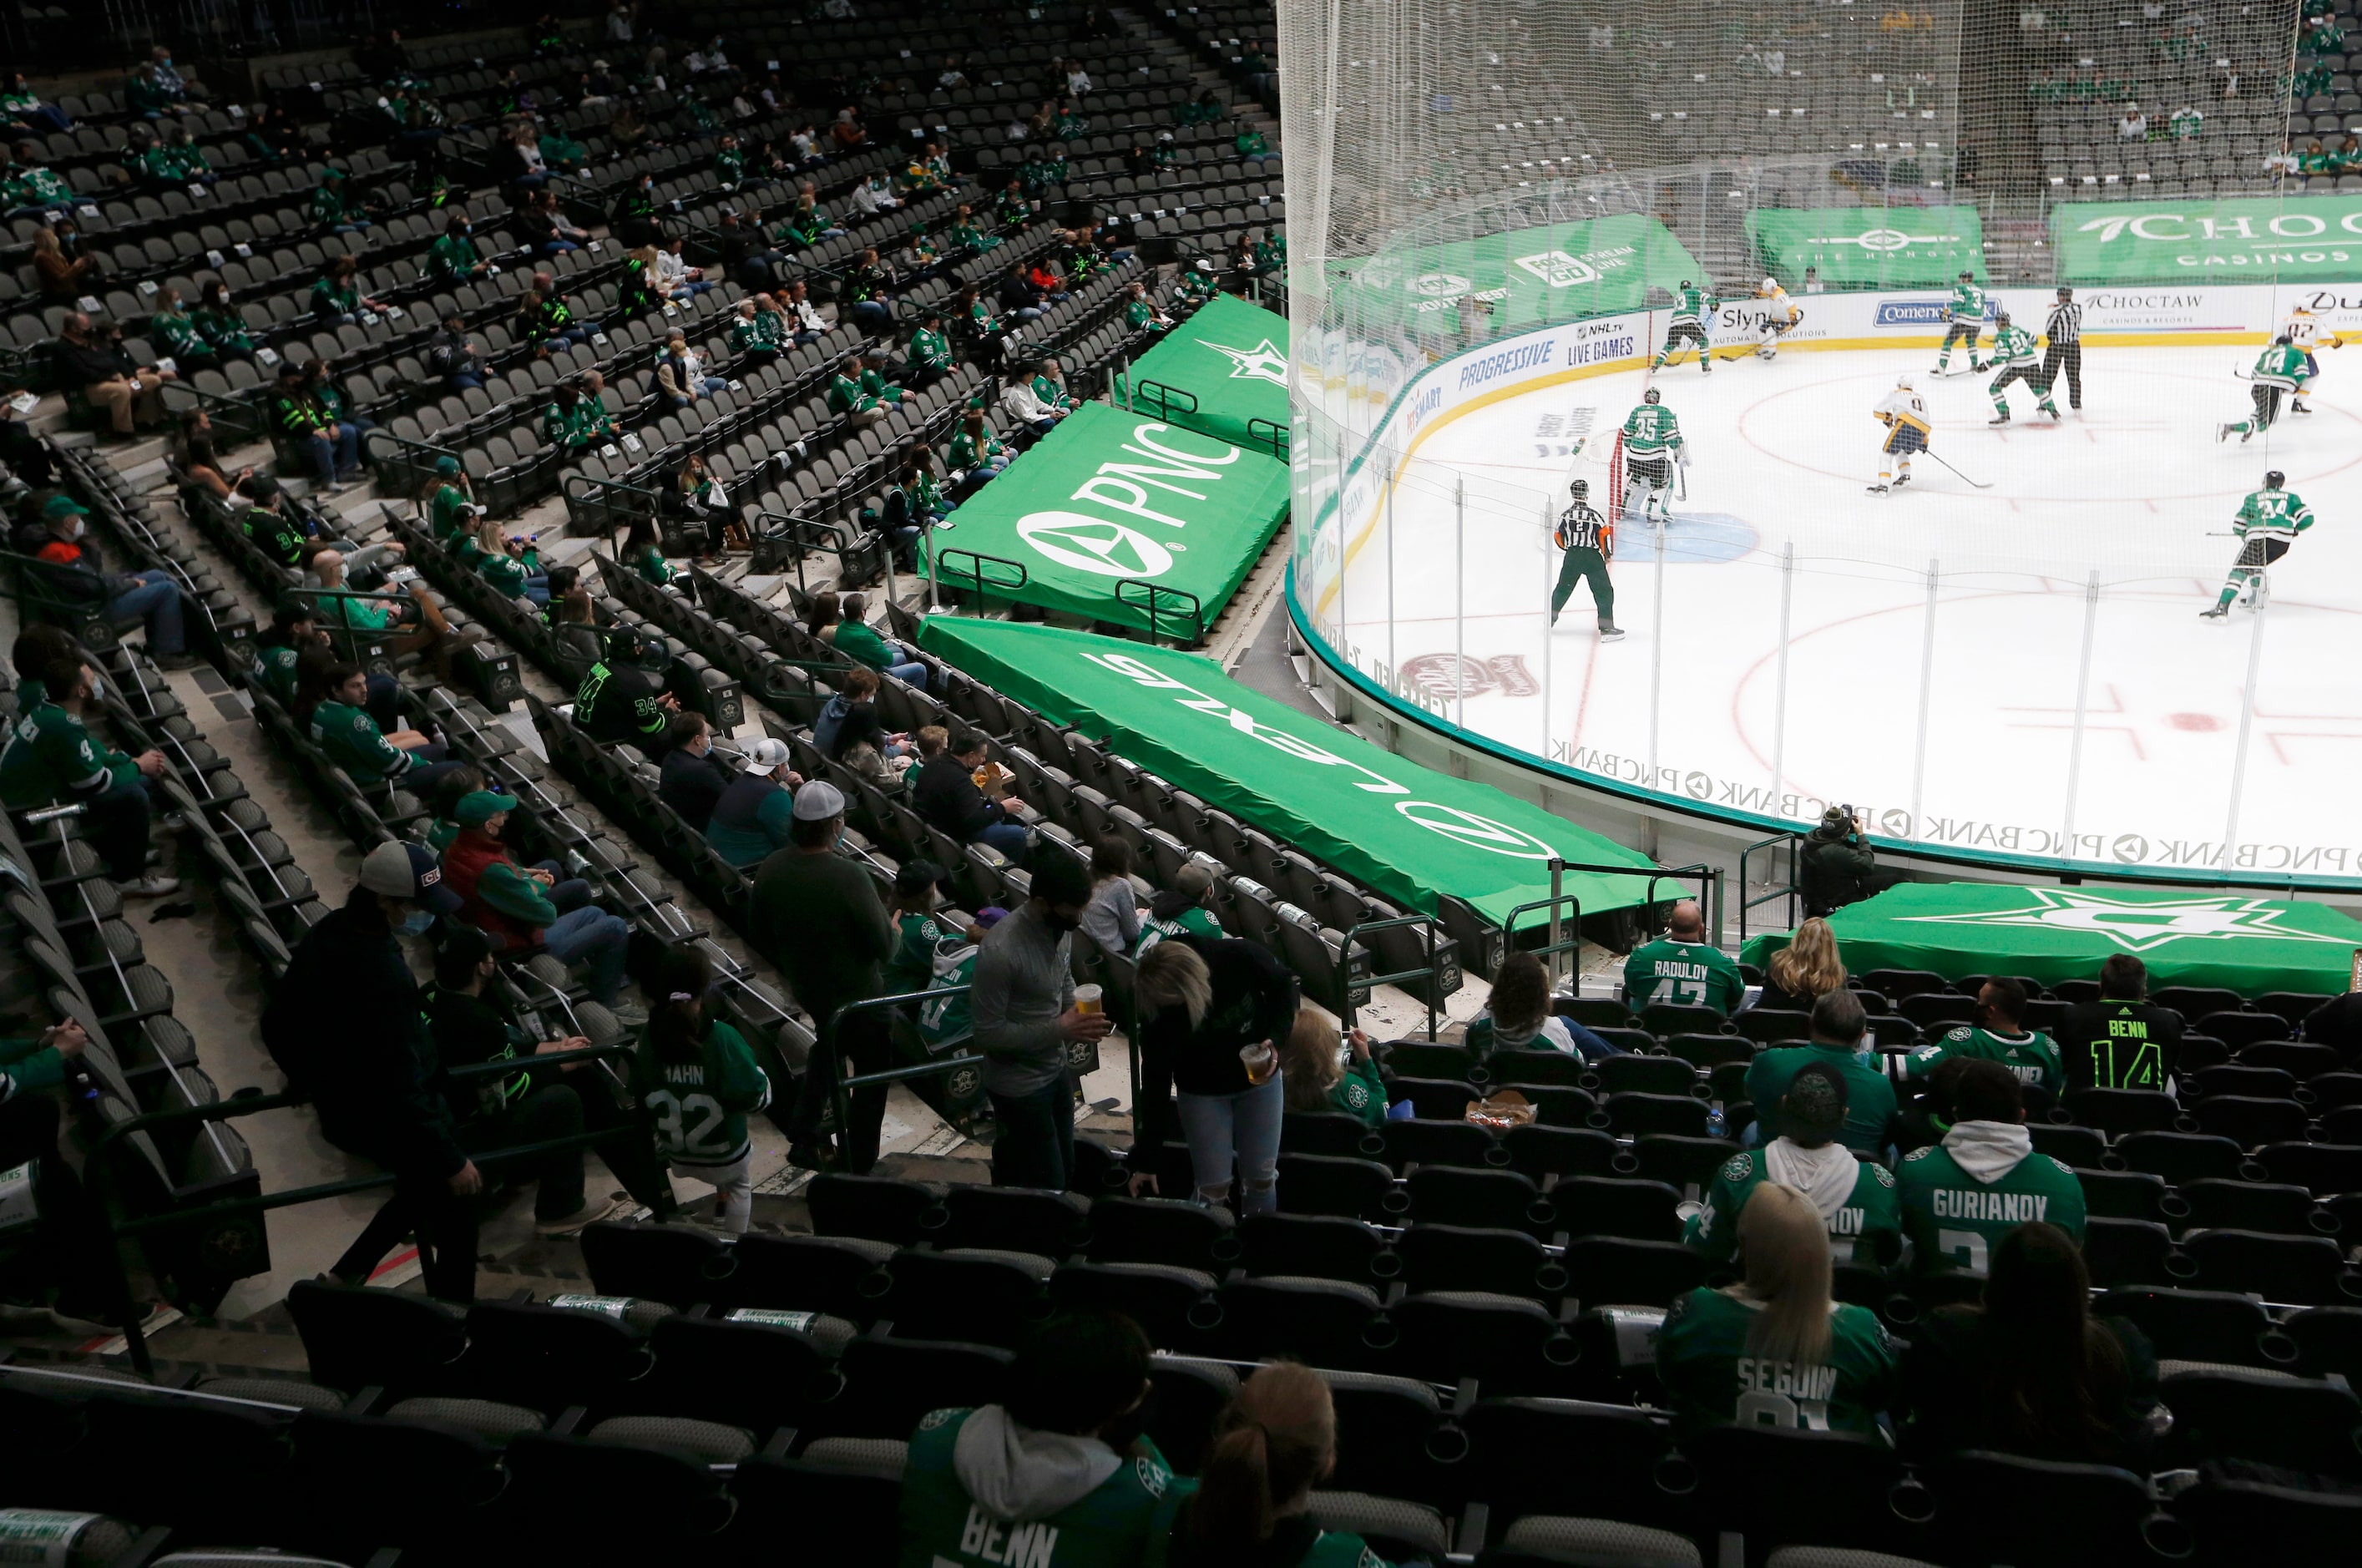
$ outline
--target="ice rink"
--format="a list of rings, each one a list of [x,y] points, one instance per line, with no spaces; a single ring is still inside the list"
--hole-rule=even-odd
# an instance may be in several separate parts
[[[1542,523],[1578,475],[1604,502],[1612,439],[1646,384],[1639,371],[1573,381],[1467,409],[1427,433],[1349,558],[1334,613],[1351,644],[1426,690],[1469,729],[1579,768],[1723,807],[1809,821],[1827,801],[1856,805],[1879,834],[1937,845],[2122,864],[2223,866],[2320,876],[2362,871],[2362,343],[2353,355],[2323,350],[2310,406],[2249,443],[2217,444],[2215,425],[2246,415],[2252,346],[2086,348],[2082,411],[2053,423],[2023,384],[2010,388],[2014,423],[1994,429],[1986,373],[1935,378],[1933,349],[1800,350],[1666,368],[1655,381],[1689,441],[1692,459],[1670,530],[1621,525],[1612,571],[1621,643],[1598,642],[1590,595],[1579,585],[1553,634],[1543,624],[1558,557]],[[2274,467],[2319,519],[2271,574],[2263,611],[2203,621],[2236,551],[2232,514]],[[1870,495],[1884,430],[1869,414],[1906,371],[1928,402],[1935,453],[1992,488],[1978,491],[1923,453],[1904,491]]]

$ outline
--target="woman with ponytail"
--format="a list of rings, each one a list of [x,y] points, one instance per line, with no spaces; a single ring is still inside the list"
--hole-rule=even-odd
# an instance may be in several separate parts
[[[1185,1506],[1174,1531],[1170,1568],[1386,1568],[1356,1534],[1322,1530],[1309,1516],[1312,1493],[1336,1468],[1336,1420],[1329,1386],[1316,1372],[1297,1363],[1266,1364],[1249,1379],[1219,1419],[1211,1445],[1200,1467],[1198,1492]]]
[[[714,983],[711,962],[698,946],[685,943],[668,947],[655,967],[649,1019],[643,1042],[633,1058],[632,1088],[649,1116],[657,1152],[673,1169],[716,1188],[712,1221],[731,1233],[745,1234],[751,1220],[750,1148],[745,1116],[768,1105],[771,1086],[743,1038],[732,1026],[708,1015],[708,995]]]
[[[1897,1351],[1871,1309],[1832,1300],[1830,1242],[1818,1208],[1803,1190],[1766,1180],[1748,1196],[1737,1227],[1743,1281],[1719,1290],[1701,1286],[1676,1301],[1659,1332],[1656,1365],[1679,1428],[1727,1424],[1877,1433],[1879,1417],[1893,1400]]]

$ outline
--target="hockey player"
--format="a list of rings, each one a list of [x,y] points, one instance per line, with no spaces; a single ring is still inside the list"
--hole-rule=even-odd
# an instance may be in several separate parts
[[[2304,392],[2320,370],[2315,350],[2323,345],[2335,349],[2344,346],[2343,335],[2326,331],[2319,316],[2302,305],[2292,306],[2281,331],[2292,347],[2304,352],[2303,372],[2291,400],[2290,413],[2308,415],[2312,411],[2302,401]]]
[[[1599,641],[1620,640],[1625,635],[1613,622],[1614,593],[1606,567],[1613,551],[1612,529],[1602,515],[1587,502],[1588,481],[1577,479],[1570,486],[1571,501],[1553,531],[1553,541],[1563,553],[1551,602],[1551,622],[1553,625],[1579,580],[1587,583],[1595,603]]]
[[[2216,604],[2201,613],[2202,617],[2222,622],[2243,589],[2248,592],[2247,603],[2253,605],[2264,569],[2285,555],[2297,536],[2312,526],[2315,519],[2301,498],[2284,489],[2284,474],[2273,469],[2264,474],[2264,488],[2247,496],[2234,520],[2234,531],[2243,542]]]
[[[1720,300],[1711,290],[1700,288],[1688,280],[1683,280],[1676,295],[1664,344],[1649,367],[1652,373],[1678,353],[1684,343],[1694,344],[1702,373],[1710,373],[1712,359],[1706,325],[1720,307]]]
[[[1949,322],[1939,353],[1936,374],[1945,375],[1954,341],[1965,341],[1970,371],[1981,371],[1985,367],[1977,360],[1978,344],[1983,323],[1986,303],[1984,292],[1975,283],[1973,271],[1962,271],[1951,293],[1949,303]]]
[[[1910,376],[1899,376],[1894,389],[1872,414],[1889,428],[1882,450],[1889,461],[1882,467],[1878,482],[1867,488],[1871,493],[1884,493],[1909,482],[1911,455],[1927,449],[1931,427],[1923,399],[1915,392]]]
[[[2245,445],[2255,435],[2269,429],[2278,418],[2282,396],[2296,393],[2305,376],[2306,355],[2292,343],[2289,335],[2282,332],[2260,353],[2250,377],[2253,413],[2247,420],[2218,425],[2218,444],[2236,430]]]
[[[1621,516],[1639,515],[1653,527],[1670,520],[1664,499],[1671,491],[1673,461],[1687,467],[1686,446],[1672,411],[1661,406],[1660,392],[1652,387],[1644,392],[1643,402],[1634,408],[1621,430],[1627,468]]]
[[[2058,420],[2061,416],[2053,401],[2049,383],[2041,378],[2033,335],[2013,326],[2011,316],[2003,311],[1995,316],[1996,334],[1992,352],[1986,368],[2002,367],[2003,371],[1988,385],[1997,416],[1988,423],[1996,425],[2010,424],[2012,417],[2005,390],[2014,382],[2023,381],[2036,392],[2039,410]]]
[[[1767,360],[1777,355],[1777,339],[1795,326],[1802,316],[1802,310],[1791,302],[1785,291],[1773,277],[1766,276],[1757,290],[1757,298],[1763,303],[1766,314],[1759,333],[1759,341],[1756,350],[1758,357]]]

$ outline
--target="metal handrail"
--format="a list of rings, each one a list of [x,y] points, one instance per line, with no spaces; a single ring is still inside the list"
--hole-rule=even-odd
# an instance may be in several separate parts
[[[135,1369],[142,1378],[152,1377],[154,1369],[118,1245],[123,1238],[248,1213],[259,1213],[393,1186],[400,1178],[390,1172],[222,1201],[116,1222],[105,1203],[103,1189],[113,1165],[105,1156],[131,1134],[186,1122],[206,1124],[307,1103],[304,1096],[290,1093],[269,1095],[243,1092],[214,1104],[141,1113],[108,1125],[90,1146],[85,1163],[105,1240],[119,1321]],[[613,1134],[613,1129],[602,1129],[469,1155],[485,1164],[505,1163],[567,1148],[589,1147]],[[530,1058],[532,1066],[555,1066],[625,1055],[636,1049],[637,1040],[626,1037],[603,1044]],[[470,1065],[447,1070],[445,1077],[464,1081],[522,1070],[513,1059]]]
[[[1804,834],[1785,833],[1746,845],[1739,854],[1738,867],[1742,897],[1738,911],[1738,937],[1742,947],[1749,938],[1748,912],[1755,906],[1785,898],[1790,900],[1789,923],[1793,928],[1798,911],[1794,901],[1801,896],[1798,885],[1798,857]],[[1753,898],[1747,897],[1749,859],[1759,851],[1770,850],[1776,867],[1778,848],[1784,844],[1788,851],[1788,871],[1784,885],[1767,884],[1768,891]]]
[[[1352,1031],[1357,1012],[1351,968],[1352,950],[1365,933],[1403,927],[1420,926],[1427,928],[1426,952],[1430,962],[1424,967],[1363,977],[1362,983],[1374,992],[1375,987],[1424,978],[1429,980],[1426,1003],[1429,1040],[1435,1040],[1440,1011],[1437,999],[1442,969],[1436,956],[1446,938],[1440,917],[1427,913],[1357,922],[1345,932],[1340,949],[1338,984],[1342,1028]],[[1363,942],[1374,967],[1375,945]]]
[[[1196,395],[1188,391],[1153,380],[1128,381],[1126,401],[1129,413],[1151,412],[1159,419],[1169,420],[1173,413],[1196,413],[1200,405]],[[1153,401],[1153,409],[1143,409],[1141,405]]]
[[[1030,584],[1030,572],[1023,562],[967,550],[953,548],[942,550],[930,563],[936,580],[940,583],[948,573],[953,558],[966,557],[975,563],[969,579],[977,597],[977,613],[980,616],[986,614],[988,602],[988,586],[998,587],[1010,593],[1012,610],[1016,606],[1015,591]],[[1018,574],[1016,581],[988,584],[983,569],[987,562],[1013,569]]]
[[[833,1058],[839,1070],[832,1073],[832,1104],[834,1114],[838,1154],[842,1161],[849,1143],[852,1113],[851,1091],[857,1088],[923,1077],[968,1066],[981,1067],[988,1063],[985,1055],[964,1053],[945,1059],[847,1077],[841,1069],[844,1062],[841,1055]],[[813,1047],[814,1053],[834,1052],[844,1019],[857,1012],[882,1010],[903,1004],[971,993],[971,985],[934,988],[861,999],[841,1005],[830,1017]]]
[[[616,491],[647,500],[646,515],[653,519],[660,517],[664,492],[572,471],[564,476],[561,488],[570,519],[576,515],[576,503],[580,502],[582,522],[611,538],[618,527],[639,514],[588,491]],[[623,513],[625,523],[608,521],[610,513]]]
[[[1206,633],[1203,606],[1200,597],[1187,591],[1144,580],[1126,578],[1116,580],[1114,591],[1117,602],[1127,607],[1143,610],[1148,617],[1148,639],[1153,644],[1159,634],[1158,596],[1168,595],[1187,602],[1187,613],[1194,634],[1187,640],[1193,645],[1203,642]],[[1145,603],[1140,603],[1127,597],[1124,591],[1129,586],[1146,590]]]
[[[334,641],[341,638],[347,662],[366,667],[366,661],[359,652],[359,640],[363,635],[391,637],[406,634],[390,629],[382,634],[352,625],[340,615],[332,620],[324,614],[315,622]],[[305,588],[299,591],[303,596],[315,602],[331,599],[367,600],[377,602],[416,603],[417,600],[405,593],[381,591],[370,591],[338,589]]]
[[[1270,447],[1272,455],[1279,460],[1287,461],[1290,456],[1291,432],[1289,426],[1256,416],[1249,418],[1247,431],[1250,441],[1259,439]]]

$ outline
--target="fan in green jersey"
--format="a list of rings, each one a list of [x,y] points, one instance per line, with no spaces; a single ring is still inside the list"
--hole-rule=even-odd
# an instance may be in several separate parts
[[[2243,444],[2273,425],[2279,416],[2283,397],[2291,397],[2299,389],[2306,375],[2306,353],[2283,331],[2260,354],[2249,377],[2253,412],[2248,419],[2217,425],[2218,444],[2235,431],[2240,434]]]
[[[1975,284],[1973,271],[1962,271],[1949,298],[1948,329],[1940,348],[1936,373],[1945,374],[1955,341],[1965,342],[1970,371],[1981,371],[1985,368],[1977,359],[1978,343],[1986,307],[1985,293]]]
[[[1639,515],[1654,525],[1667,520],[1673,463],[1688,466],[1686,445],[1672,410],[1661,406],[1661,393],[1653,387],[1643,393],[1643,402],[1633,409],[1621,431],[1625,467],[1625,491],[1619,516]]]
[[[1912,1050],[1904,1059],[1909,1077],[1925,1077],[1943,1061],[1959,1057],[1998,1061],[2023,1083],[2056,1095],[2063,1085],[2058,1048],[2047,1034],[2023,1027],[2027,999],[2022,983],[2003,976],[1986,981],[1979,991],[1975,1023],[1948,1030],[1937,1042]]]
[[[1702,373],[1711,373],[1712,357],[1706,326],[1722,303],[1715,293],[1683,279],[1676,294],[1664,344],[1650,364],[1651,373],[1661,368],[1686,344],[1694,344]]]
[[[1688,1222],[1683,1241],[1714,1264],[1727,1263],[1736,1252],[1738,1219],[1755,1190],[1767,1181],[1794,1187],[1811,1200],[1827,1230],[1833,1262],[1873,1268],[1886,1267],[1899,1256],[1902,1230],[1895,1177],[1884,1165],[1860,1159],[1838,1139],[1850,1108],[1845,1072],[1832,1063],[1811,1063],[1795,1073],[1776,1109],[1781,1134],[1757,1150],[1738,1153],[1720,1166],[1707,1190],[1705,1204]]]
[[[1878,1434],[1877,1416],[1893,1402],[1897,1373],[1896,1349],[1871,1309],[1831,1300],[1831,1253],[1825,1225],[1810,1198],[1794,1187],[1769,1181],[1756,1186],[1738,1220],[1738,1235],[1747,1277],[1721,1291],[1700,1286],[1674,1302],[1657,1336],[1656,1367],[1679,1430],[1720,1425]]]
[[[2000,312],[1995,316],[1996,331],[1992,352],[1986,368],[2002,367],[2002,373],[1989,384],[1989,391],[1997,416],[1988,423],[2005,425],[2012,418],[2005,390],[2013,383],[2022,381],[2035,391],[2039,409],[2057,420],[2061,416],[2050,395],[2050,383],[2041,377],[2034,335],[2013,326],[2009,313]]]
[[[2247,594],[2246,602],[2251,607],[2259,596],[2266,569],[2285,555],[2299,534],[2313,525],[2314,518],[2301,498],[2284,489],[2284,474],[2272,469],[2264,475],[2264,488],[2246,496],[2234,520],[2234,531],[2243,543],[2215,605],[2201,613],[2201,617],[2222,621],[2244,589]]]
[[[2080,1244],[2085,1229],[2087,1202],[2075,1172],[2055,1159],[2035,1152],[2024,1121],[2024,1092],[2018,1077],[1999,1061],[1973,1059],[1943,1065],[1933,1083],[1935,1099],[1948,1105],[1950,1119],[1940,1143],[1915,1150],[1897,1166],[1904,1231],[1913,1244],[1914,1265],[1919,1272],[1986,1272],[1992,1250],[2016,1225],[2039,1220],[2057,1226]]]

